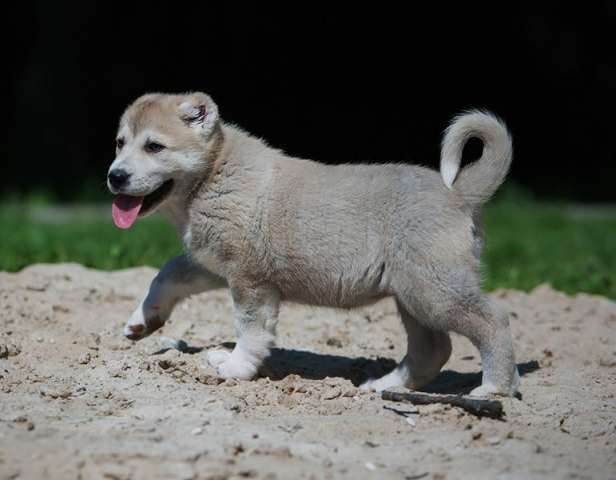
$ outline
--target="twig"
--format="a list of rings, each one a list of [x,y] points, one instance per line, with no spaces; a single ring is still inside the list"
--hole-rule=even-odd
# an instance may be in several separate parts
[[[461,408],[479,417],[487,417],[500,419],[504,415],[502,403],[496,400],[490,400],[474,398],[460,395],[444,394],[430,394],[415,392],[395,392],[386,390],[382,392],[382,399],[397,402],[409,402],[416,405],[422,405],[436,403],[447,404]]]

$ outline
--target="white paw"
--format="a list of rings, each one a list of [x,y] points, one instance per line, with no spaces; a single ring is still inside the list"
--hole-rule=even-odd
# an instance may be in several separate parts
[[[219,377],[227,379],[231,378],[245,380],[251,379],[257,374],[258,366],[247,360],[239,351],[235,350],[231,353],[225,350],[216,350],[208,353],[207,358],[209,364],[216,368]]]
[[[212,350],[207,353],[207,360],[210,365],[215,368],[224,362],[231,356],[231,352],[224,350]]]
[[[359,386],[359,389],[367,391],[373,391],[374,389],[372,386],[372,385],[375,381],[374,379],[370,379],[366,381]]]
[[[373,390],[377,392],[381,392],[385,390],[397,387],[402,387],[406,385],[406,377],[402,374],[398,368],[396,368],[391,372],[378,379],[370,379],[365,382],[361,384],[359,388],[365,390]]]
[[[164,322],[161,318],[158,310],[149,311],[145,317],[142,304],[132,314],[123,330],[124,335],[131,340],[139,340],[149,335],[164,325]]]
[[[520,377],[516,366],[515,368],[511,385],[507,388],[501,388],[490,382],[485,380],[482,384],[471,391],[468,395],[475,397],[504,396],[515,396],[519,390],[520,382]]]
[[[495,386],[491,384],[483,384],[473,389],[468,396],[485,398],[494,395],[505,395],[502,391]]]
[[[138,340],[144,337],[146,333],[146,326],[145,321],[143,316],[142,307],[140,306],[132,314],[124,328],[123,332],[126,337],[133,340]]]

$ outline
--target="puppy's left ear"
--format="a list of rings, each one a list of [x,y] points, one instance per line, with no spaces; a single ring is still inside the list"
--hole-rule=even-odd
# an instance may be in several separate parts
[[[219,121],[218,110],[217,106],[209,96],[203,93],[197,93],[186,96],[186,100],[179,105],[180,117],[185,124],[191,128],[197,129],[200,133],[206,137],[210,136]]]

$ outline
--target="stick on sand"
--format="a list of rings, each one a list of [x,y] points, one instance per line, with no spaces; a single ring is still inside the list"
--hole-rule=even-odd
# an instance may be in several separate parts
[[[395,392],[386,390],[382,392],[382,399],[397,402],[410,402],[416,405],[423,405],[435,403],[447,404],[461,408],[479,417],[501,418],[504,413],[501,401],[475,398],[460,395],[442,394],[431,394],[415,392]]]

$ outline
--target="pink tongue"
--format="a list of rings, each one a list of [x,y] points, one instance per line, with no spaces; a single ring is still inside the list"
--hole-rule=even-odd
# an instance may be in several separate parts
[[[115,224],[118,228],[125,229],[130,228],[135,221],[141,208],[143,200],[143,197],[139,197],[124,195],[120,195],[115,196],[112,207],[112,216]]]

